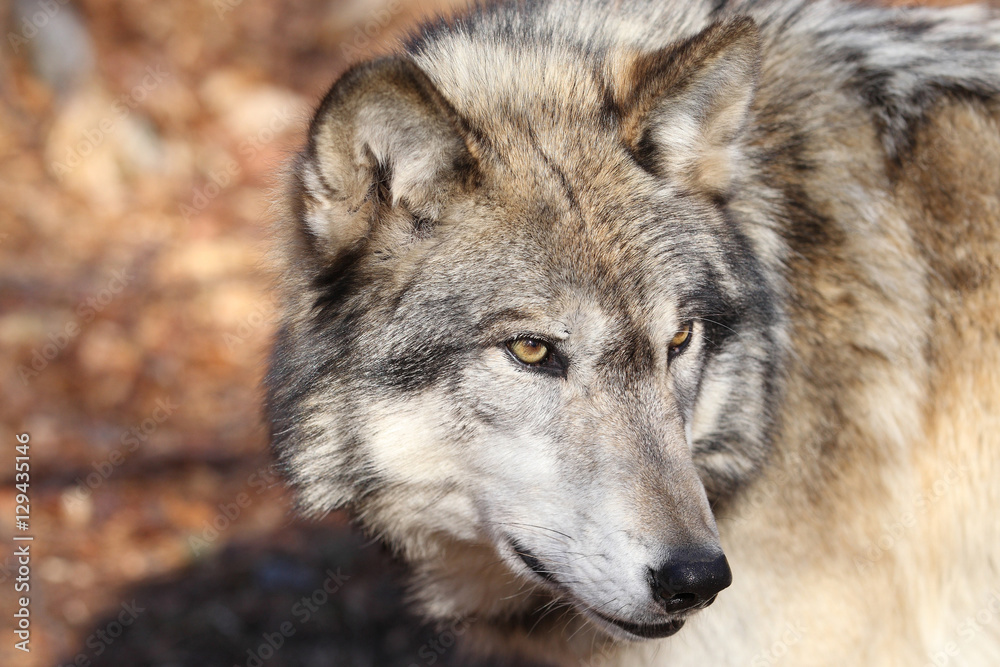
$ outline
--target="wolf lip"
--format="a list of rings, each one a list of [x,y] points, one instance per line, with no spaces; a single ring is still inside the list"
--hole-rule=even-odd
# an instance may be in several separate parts
[[[635,636],[646,639],[654,639],[665,638],[673,635],[681,629],[685,621],[684,619],[676,619],[665,623],[653,624],[637,624],[631,623],[617,619],[595,612],[594,613],[599,617],[607,622],[616,626]]]
[[[550,582],[556,583],[555,577],[542,563],[538,558],[524,547],[518,542],[512,538],[508,538],[511,546],[516,554],[525,565],[532,571],[540,577]]]

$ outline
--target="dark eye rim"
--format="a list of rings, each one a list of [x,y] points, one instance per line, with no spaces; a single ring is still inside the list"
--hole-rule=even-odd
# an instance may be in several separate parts
[[[678,346],[668,345],[668,361],[672,361],[682,354],[688,347],[694,337],[695,331],[695,320],[689,319],[684,322],[681,329],[677,332],[687,331],[688,335],[684,342]]]
[[[542,336],[526,334],[517,336],[503,342],[502,346],[509,357],[521,368],[561,375],[565,374],[566,368],[566,362],[557,350],[556,346],[548,339]],[[546,346],[548,352],[541,362],[528,363],[521,360],[510,347],[515,343],[523,340],[536,341]]]

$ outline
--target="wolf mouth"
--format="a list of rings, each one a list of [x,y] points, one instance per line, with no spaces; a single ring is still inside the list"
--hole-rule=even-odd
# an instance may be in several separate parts
[[[638,638],[649,639],[665,638],[671,636],[680,630],[684,624],[685,619],[675,619],[664,623],[646,624],[631,623],[602,614],[590,608],[584,607],[591,613],[605,622],[621,629]],[[554,584],[558,584],[552,573],[545,568],[541,561],[521,544],[512,538],[507,538],[515,553],[529,569],[540,577]]]
[[[637,624],[624,621],[610,617],[595,611],[591,610],[592,613],[606,622],[624,630],[629,633],[638,637],[646,639],[656,639],[670,637],[679,631],[685,623],[685,619],[677,619],[663,623],[653,624]]]

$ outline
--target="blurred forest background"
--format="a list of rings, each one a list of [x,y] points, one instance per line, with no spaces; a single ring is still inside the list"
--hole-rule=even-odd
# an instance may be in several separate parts
[[[258,390],[275,316],[264,263],[269,204],[282,167],[301,145],[311,109],[346,65],[386,50],[424,15],[451,11],[465,0],[212,0],[3,0],[0,4],[0,397],[0,516],[0,629],[0,665],[321,666],[381,667],[473,664],[454,649],[456,631],[427,628],[405,610],[398,569],[378,545],[366,543],[339,514],[318,522],[295,519],[288,496],[270,466]],[[12,535],[32,534],[31,654],[13,650],[16,563]],[[30,433],[32,515],[27,533],[14,530],[14,434]]]

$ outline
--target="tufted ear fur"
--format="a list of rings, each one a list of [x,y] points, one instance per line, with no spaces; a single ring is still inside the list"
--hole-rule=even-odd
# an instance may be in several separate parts
[[[322,102],[311,124],[308,147],[296,173],[302,192],[301,220],[328,256],[335,257],[355,249],[360,244],[378,238],[389,244],[403,242],[438,217],[445,203],[460,190],[469,186],[475,177],[476,163],[464,139],[459,117],[422,70],[407,58],[393,57],[367,63],[351,69],[338,80]]]
[[[626,87],[621,105],[625,109],[624,126],[626,140],[641,163],[652,172],[667,177],[688,187],[715,196],[725,196],[738,161],[739,141],[747,120],[755,92],[760,58],[760,38],[756,23],[748,17],[739,17],[726,22],[714,24],[689,40],[636,58],[625,78],[632,85]]]

